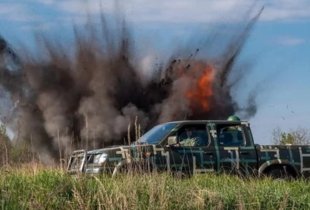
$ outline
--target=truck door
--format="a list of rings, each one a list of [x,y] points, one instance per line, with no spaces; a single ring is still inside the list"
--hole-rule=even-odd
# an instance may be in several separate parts
[[[249,138],[249,135],[247,125],[243,124],[240,122],[230,122],[226,123],[216,123],[216,139],[214,139],[218,146],[219,154],[219,158],[218,171],[228,173],[236,173],[248,176],[248,175],[256,172],[257,166],[257,157],[254,145],[252,139]]]
[[[215,162],[216,159],[214,147],[210,146],[211,140],[210,135],[207,129],[206,124],[200,123],[202,124],[186,124],[179,128],[176,134],[178,142],[176,145],[170,147],[169,151],[170,155],[170,167],[174,170],[184,170],[191,173],[197,173],[214,172]]]

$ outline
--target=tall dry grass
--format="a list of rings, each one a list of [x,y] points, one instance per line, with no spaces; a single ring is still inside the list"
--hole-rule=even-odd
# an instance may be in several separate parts
[[[242,179],[235,176],[208,174],[196,175],[189,179],[180,179],[171,177],[170,174],[160,174],[154,173],[147,175],[140,175],[132,173],[119,175],[113,178],[109,176],[87,176],[79,174],[71,178],[65,171],[66,159],[59,151],[60,164],[53,162],[44,165],[39,162],[40,158],[30,157],[28,147],[25,153],[28,158],[28,163],[8,164],[8,151],[4,148],[2,158],[5,163],[0,169],[0,209],[115,209],[179,209],[252,209],[310,209],[310,184],[304,179],[288,182],[275,182],[270,179]],[[142,135],[136,119],[134,125],[135,141]],[[128,139],[130,144],[130,124],[128,130]],[[24,157],[20,153],[17,157]]]
[[[167,174],[133,175],[121,175],[113,178],[108,176],[89,176],[79,175],[71,178],[66,172],[55,165],[48,167],[33,163],[31,164],[26,164],[19,168],[8,167],[4,168],[0,171],[0,203],[1,209],[116,209],[179,209],[177,210],[186,209],[310,209],[310,185],[306,180],[302,180],[287,182],[275,182],[270,179],[241,179],[237,177],[225,175],[217,176],[214,174],[197,175],[189,179],[180,179],[174,178]]]

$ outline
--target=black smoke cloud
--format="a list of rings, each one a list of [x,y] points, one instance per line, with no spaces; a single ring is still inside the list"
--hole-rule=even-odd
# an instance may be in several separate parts
[[[221,43],[224,40],[212,39],[191,50],[190,43],[182,49],[183,56],[171,55],[170,59],[161,61],[153,67],[152,76],[147,78],[139,67],[135,54],[134,41],[127,23],[118,20],[118,27],[110,27],[105,17],[101,15],[100,30],[96,29],[90,21],[84,31],[75,28],[75,49],[73,53],[68,50],[66,43],[60,41],[52,42],[43,38],[38,42],[39,55],[32,54],[26,49],[14,52],[5,39],[0,38],[1,121],[14,132],[14,142],[26,141],[31,142],[43,160],[48,160],[52,157],[58,157],[59,148],[66,155],[70,154],[73,149],[82,148],[97,148],[122,142],[127,136],[128,125],[133,124],[137,116],[143,133],[158,123],[176,120],[191,119],[225,119],[230,115],[241,111],[248,118],[254,116],[256,112],[255,94],[250,93],[248,106],[240,107],[238,102],[232,97],[232,90],[238,82],[242,81],[247,73],[242,66],[235,66],[236,62],[251,30],[260,14],[249,21],[233,36],[225,40],[225,46],[214,62],[201,53],[211,44]],[[207,98],[210,109],[206,111],[197,105],[191,103],[186,94],[200,80],[205,68],[211,65],[215,66],[212,89],[213,95]],[[230,80],[231,75],[239,75]]]

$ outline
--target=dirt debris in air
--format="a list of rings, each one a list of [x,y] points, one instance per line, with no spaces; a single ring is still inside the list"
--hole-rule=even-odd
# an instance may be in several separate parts
[[[15,142],[31,140],[35,150],[40,153],[42,160],[49,160],[54,157],[58,157],[59,146],[64,154],[70,154],[73,149],[85,147],[87,140],[89,145],[93,145],[97,148],[114,144],[123,143],[127,135],[128,124],[133,125],[136,115],[141,126],[141,132],[145,132],[156,124],[170,121],[188,119],[225,119],[229,116],[238,112],[245,118],[249,118],[255,115],[257,108],[255,101],[256,92],[250,92],[246,106],[241,107],[238,101],[234,99],[232,91],[251,71],[244,66],[236,63],[251,31],[260,15],[261,11],[253,18],[247,17],[238,29],[232,36],[221,36],[221,31],[216,30],[212,31],[214,39],[206,39],[199,47],[189,44],[179,47],[183,53],[172,54],[167,60],[164,56],[159,63],[153,66],[151,74],[146,76],[135,58],[135,52],[145,50],[142,45],[137,49],[133,47],[133,42],[139,43],[139,40],[134,40],[128,23],[124,20],[116,20],[121,22],[122,28],[111,27],[104,14],[101,15],[100,30],[93,30],[94,26],[90,21],[84,31],[75,30],[75,53],[70,52],[66,42],[60,40],[56,43],[44,38],[36,45],[44,55],[27,53],[27,48],[20,51],[14,51],[8,42],[4,38],[0,38],[0,49],[1,119],[9,129],[13,131]],[[208,49],[221,43],[221,51],[215,57]],[[235,94],[244,94],[240,91]]]

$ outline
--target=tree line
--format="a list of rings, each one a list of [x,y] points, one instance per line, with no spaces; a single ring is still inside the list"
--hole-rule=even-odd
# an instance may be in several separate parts
[[[283,132],[281,128],[278,125],[272,132],[272,141],[271,139],[272,144],[277,145],[306,145],[310,144],[310,133],[308,129],[303,127],[299,127],[295,129],[292,129],[288,132]]]

